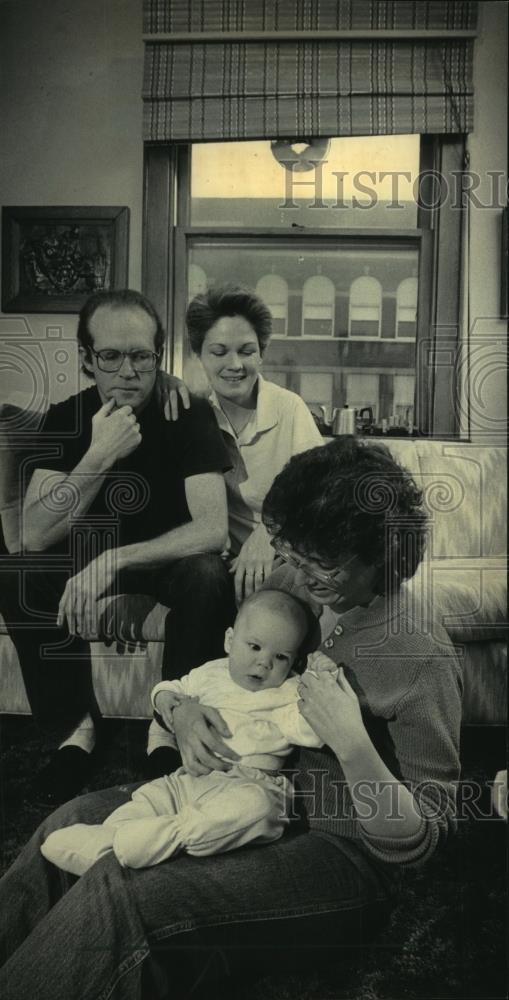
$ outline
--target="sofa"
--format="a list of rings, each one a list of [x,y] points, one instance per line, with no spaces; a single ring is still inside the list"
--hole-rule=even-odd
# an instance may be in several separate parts
[[[430,531],[426,556],[413,580],[405,587],[408,598],[419,613],[419,605],[425,601],[428,615],[441,628],[445,628],[455,645],[463,669],[464,681],[463,724],[504,724],[506,715],[507,687],[506,542],[506,448],[462,442],[389,437],[384,439],[395,458],[411,471],[423,492],[430,517]],[[100,707],[105,717],[147,718],[151,715],[149,693],[160,676],[165,617],[168,611],[145,595],[122,595],[100,601],[101,640],[91,643],[94,684]],[[33,450],[41,417],[8,405],[0,409],[0,509],[4,543],[2,559],[15,560],[20,547],[19,530],[23,488],[23,458]],[[30,713],[15,651],[0,616],[0,713]]]

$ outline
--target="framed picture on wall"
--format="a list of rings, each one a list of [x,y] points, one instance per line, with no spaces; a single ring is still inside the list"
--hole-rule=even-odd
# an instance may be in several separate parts
[[[95,291],[127,287],[128,281],[129,208],[125,207],[104,207],[59,206],[55,207],[2,207],[2,308],[3,312],[62,313],[77,313],[88,296]]]

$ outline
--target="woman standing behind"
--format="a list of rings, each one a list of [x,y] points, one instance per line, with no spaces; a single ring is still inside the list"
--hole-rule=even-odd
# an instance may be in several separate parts
[[[264,353],[272,332],[271,312],[257,295],[240,287],[228,286],[212,289],[195,297],[188,307],[186,321],[191,348],[202,364],[210,387],[209,398],[230,454],[232,468],[225,476],[227,486],[230,546],[237,602],[255,591],[271,572],[274,555],[267,532],[261,521],[261,510],[264,499],[274,479],[292,456],[323,442],[309,409],[298,395],[262,378],[260,373]]]

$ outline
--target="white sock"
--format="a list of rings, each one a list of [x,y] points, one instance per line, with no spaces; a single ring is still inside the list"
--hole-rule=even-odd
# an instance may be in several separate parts
[[[96,736],[94,722],[88,712],[69,737],[61,743],[58,749],[68,746],[77,746],[86,752],[91,753],[94,748]]]
[[[175,748],[176,744],[174,736],[160,725],[154,718],[150,724],[148,732],[147,751],[147,755],[149,755],[156,749],[160,747],[168,747]]]

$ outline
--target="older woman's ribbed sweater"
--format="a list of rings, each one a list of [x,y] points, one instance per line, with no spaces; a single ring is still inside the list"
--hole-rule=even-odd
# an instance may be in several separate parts
[[[421,829],[415,837],[376,838],[367,833],[357,815],[341,765],[331,750],[301,750],[295,764],[297,790],[311,829],[361,842],[369,855],[383,862],[414,865],[423,863],[455,827],[455,794],[460,771],[459,756],[462,681],[460,667],[454,649],[442,627],[418,604],[410,591],[404,586],[395,598],[378,598],[367,608],[355,608],[331,620],[329,612],[321,617],[330,619],[320,648],[336,663],[343,663],[348,680],[357,693],[368,733],[384,762],[396,779],[412,789],[422,817]],[[295,586],[293,571],[283,568],[273,574],[269,584],[309,598],[304,589]],[[394,816],[397,810],[397,788],[396,784],[385,789],[383,805]],[[368,782],[362,790],[366,803],[366,814],[375,806]]]

